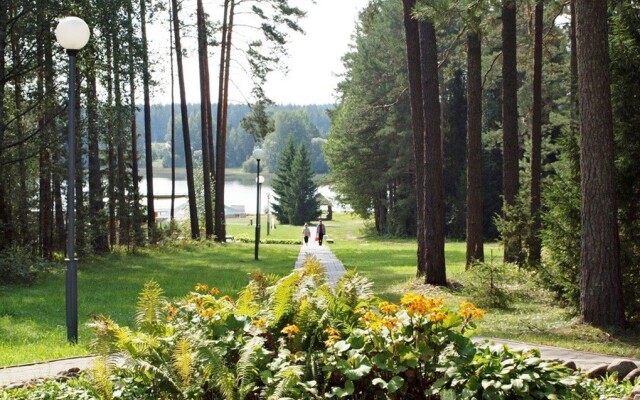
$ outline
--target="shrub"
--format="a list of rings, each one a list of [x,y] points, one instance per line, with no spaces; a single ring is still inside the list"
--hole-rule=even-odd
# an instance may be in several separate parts
[[[517,270],[514,266],[504,263],[498,263],[494,262],[492,257],[491,261],[485,262],[475,261],[467,273],[472,275],[466,288],[466,291],[473,300],[478,304],[482,306],[499,307],[507,307],[513,300],[514,295],[508,291],[508,284],[510,280],[510,275],[516,274]]]
[[[0,252],[0,284],[32,284],[35,280],[39,272],[45,271],[54,268],[57,264],[42,259],[32,254],[30,250],[26,248],[14,248]]]

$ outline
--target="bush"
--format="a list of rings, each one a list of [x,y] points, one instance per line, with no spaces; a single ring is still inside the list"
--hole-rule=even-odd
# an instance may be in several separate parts
[[[55,267],[57,265],[42,259],[32,254],[30,250],[26,248],[14,248],[0,252],[0,284],[32,284],[35,280],[39,272],[45,271]]]
[[[497,263],[492,260],[488,262],[481,262],[475,261],[468,272],[472,276],[468,281],[469,283],[465,290],[473,300],[473,301],[482,306],[489,307],[499,307],[504,308],[508,307],[513,300],[514,295],[508,291],[508,284],[511,280],[510,275],[517,274],[517,270],[514,266],[504,263]]]

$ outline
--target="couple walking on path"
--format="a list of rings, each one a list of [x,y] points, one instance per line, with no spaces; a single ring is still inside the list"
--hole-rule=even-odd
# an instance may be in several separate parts
[[[318,225],[316,229],[316,234],[315,239],[321,247],[325,234],[326,236],[326,228],[323,224],[321,220],[320,220]],[[306,222],[303,228],[302,233],[304,240],[305,245],[308,245],[308,241],[311,234],[311,230]]]

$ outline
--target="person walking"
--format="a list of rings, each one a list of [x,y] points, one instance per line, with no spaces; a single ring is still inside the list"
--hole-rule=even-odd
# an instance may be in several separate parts
[[[302,233],[304,240],[305,245],[308,245],[308,242],[310,234],[310,228],[309,228],[307,223],[305,223],[303,228]]]
[[[320,220],[316,232],[316,238],[318,242],[319,245],[322,246],[323,239],[326,234],[326,228],[324,224],[323,226],[322,220]]]

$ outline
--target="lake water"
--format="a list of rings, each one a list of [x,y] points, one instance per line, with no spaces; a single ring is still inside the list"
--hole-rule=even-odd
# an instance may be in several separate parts
[[[236,180],[227,180],[225,183],[225,206],[244,206],[244,211],[248,214],[255,214],[257,197],[255,179],[253,184]],[[154,195],[163,198],[157,198],[154,203],[156,209],[159,213],[159,217],[167,216],[170,209],[171,179],[163,178],[154,178]],[[186,180],[176,180],[175,190],[177,196],[175,205],[178,218],[188,214],[187,207],[188,200],[187,198],[188,192]],[[324,185],[317,188],[320,193],[333,203],[333,211],[344,211],[348,210],[348,206],[337,203],[335,199],[335,192],[332,191],[330,186]],[[261,213],[266,209],[267,201],[274,202],[272,189],[269,183],[263,183],[261,190]],[[143,179],[139,186],[142,194],[146,194],[146,180]]]

